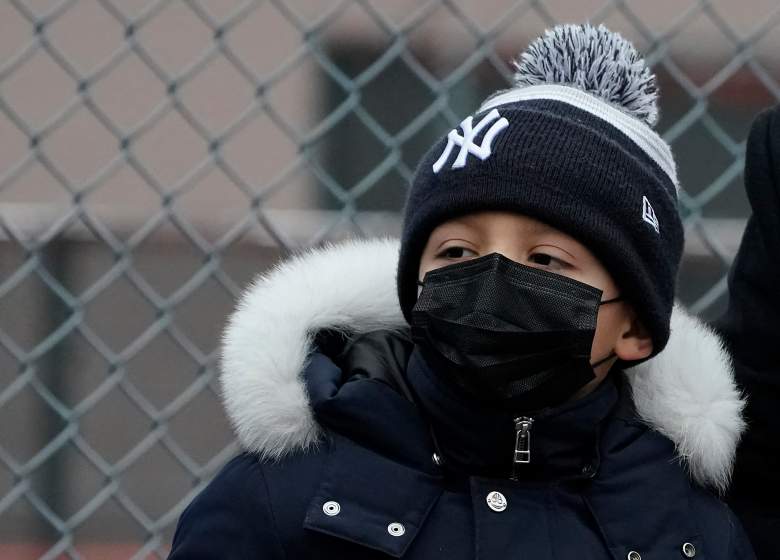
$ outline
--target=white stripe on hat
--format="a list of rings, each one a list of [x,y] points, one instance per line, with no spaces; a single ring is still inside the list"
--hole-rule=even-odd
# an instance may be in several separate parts
[[[679,189],[676,166],[670,147],[654,130],[636,118],[626,114],[607,102],[578,88],[559,84],[541,84],[512,89],[487,99],[477,112],[483,112],[505,104],[534,99],[549,99],[564,102],[601,118],[622,132],[654,160],[667,175],[678,192]]]

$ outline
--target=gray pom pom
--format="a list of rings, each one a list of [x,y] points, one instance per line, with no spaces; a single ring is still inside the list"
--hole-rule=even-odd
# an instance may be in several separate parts
[[[612,32],[602,24],[595,28],[588,23],[579,25],[571,24],[559,25],[546,31],[544,35],[533,41],[514,63],[516,70],[514,78],[516,87],[544,84],[559,84],[570,85],[594,94],[653,127],[659,118],[657,104],[658,90],[655,79],[645,61],[629,41],[616,32]]]

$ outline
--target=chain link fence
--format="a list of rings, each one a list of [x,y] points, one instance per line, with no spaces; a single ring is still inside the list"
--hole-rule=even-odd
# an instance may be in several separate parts
[[[0,452],[0,558],[165,558],[178,514],[237,448],[219,404],[216,366],[220,331],[237,295],[250,277],[296,249],[352,235],[398,234],[400,205],[417,159],[434,138],[453,127],[490,92],[511,82],[510,59],[549,25],[572,21],[604,22],[634,42],[657,72],[661,93],[661,134],[673,146],[683,187],[680,204],[687,237],[679,297],[696,312],[714,317],[725,305],[726,276],[749,211],[741,184],[745,139],[751,118],[762,108],[780,101],[780,8],[774,0],[641,2],[456,0],[268,0],[264,1],[10,0],[0,5]]]

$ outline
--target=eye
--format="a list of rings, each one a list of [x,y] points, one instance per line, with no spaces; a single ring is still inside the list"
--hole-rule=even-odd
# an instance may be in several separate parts
[[[528,258],[533,262],[542,266],[549,267],[555,269],[562,269],[567,267],[569,264],[546,253],[534,253]]]
[[[473,251],[464,247],[458,246],[452,246],[446,248],[440,252],[437,256],[438,258],[455,259],[460,259],[460,258],[476,256],[476,253]]]

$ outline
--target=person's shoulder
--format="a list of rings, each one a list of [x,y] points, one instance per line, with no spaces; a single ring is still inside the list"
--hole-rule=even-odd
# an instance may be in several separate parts
[[[251,549],[277,541],[273,524],[267,522],[272,519],[265,494],[262,470],[258,461],[249,454],[241,454],[229,461],[209,483],[198,493],[181,514],[173,539],[170,560],[217,557],[226,558],[248,558]]]
[[[630,385],[623,379],[618,382],[620,395],[616,408],[604,428],[602,444],[602,458],[611,476],[625,488],[629,488],[626,512],[635,501],[655,505],[644,509],[646,515],[656,514],[665,520],[679,516],[681,526],[691,519],[699,533],[708,550],[718,550],[715,558],[754,559],[751,546],[737,517],[719,496],[728,482],[728,473],[724,480],[717,469],[706,470],[709,464],[705,462],[691,462],[691,458],[680,455],[680,444],[641,416],[636,407]],[[656,499],[662,493],[668,497],[664,501]],[[696,468],[705,470],[695,473]]]
[[[271,477],[277,477],[280,473],[296,480],[318,475],[326,456],[330,451],[329,438],[326,433],[313,445],[308,448],[289,452],[277,457],[262,457],[258,454],[245,451],[237,455],[224,465],[209,485],[217,490],[234,491],[240,491],[247,486],[255,486]]]
[[[194,501],[196,502],[200,499],[205,499],[211,496],[225,496],[235,492],[239,492],[245,485],[253,485],[263,479],[262,463],[259,457],[247,452],[241,452],[224,465]]]
[[[275,458],[262,458],[256,454],[248,452],[242,452],[227,463],[193,501],[190,507],[198,508],[203,503],[210,506],[223,503],[227,508],[254,511],[266,507],[271,507],[274,491],[269,491],[269,485],[276,489],[282,486],[286,488],[288,497],[298,493],[304,498],[308,496],[307,488],[313,488],[319,480],[325,457],[328,452],[327,437],[321,443],[307,450],[302,450]]]
[[[727,504],[714,494],[706,489],[692,483],[692,490],[690,503],[709,548],[729,552],[725,557],[740,560],[752,560],[756,557],[746,533],[739,519]]]
[[[319,480],[323,458],[327,451],[323,446],[307,452],[297,452],[281,458],[265,459],[255,454],[244,452],[232,458],[194,498],[180,516],[173,542],[170,558],[249,558],[260,549],[269,551],[269,558],[283,557],[282,544],[288,531],[284,525],[287,519],[300,515],[310,500]]]

